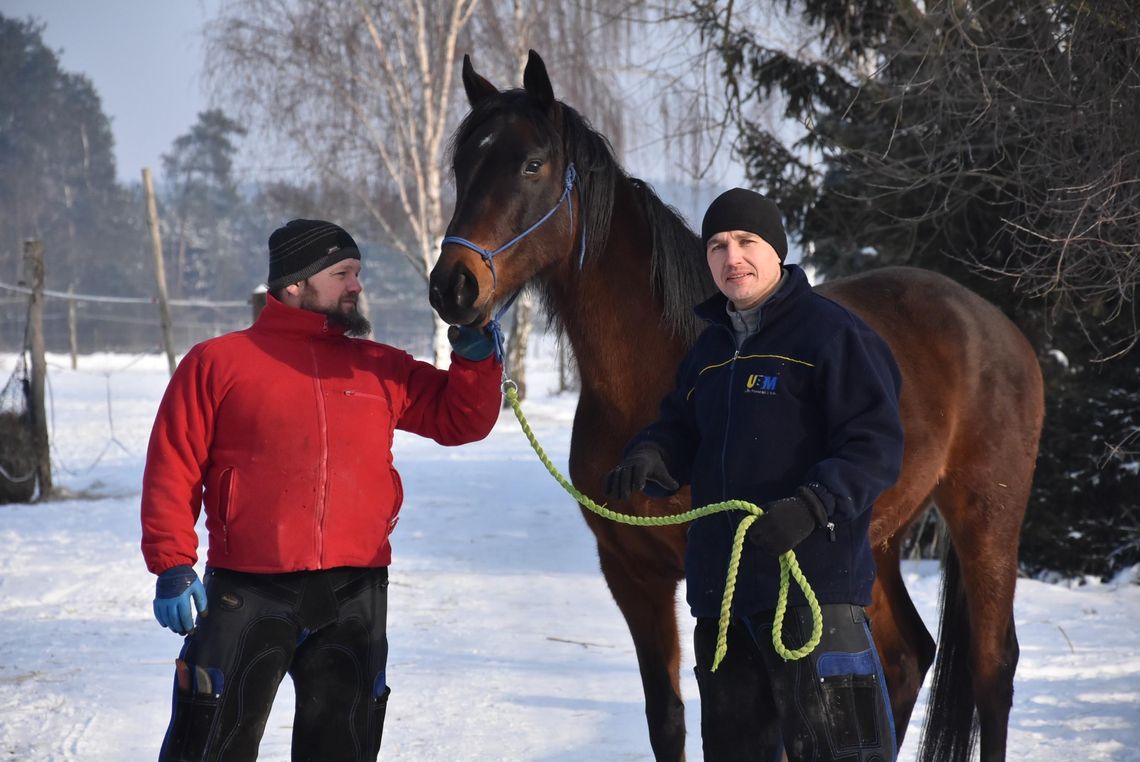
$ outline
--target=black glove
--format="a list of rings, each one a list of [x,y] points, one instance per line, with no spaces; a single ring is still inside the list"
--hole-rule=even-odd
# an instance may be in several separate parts
[[[816,494],[809,487],[800,487],[794,496],[770,502],[762,506],[764,513],[748,529],[747,538],[767,554],[778,556],[796,547],[816,529],[829,524],[825,508]]]
[[[628,498],[633,492],[643,490],[648,480],[654,481],[666,490],[675,491],[680,487],[667,469],[661,449],[655,443],[643,442],[634,447],[617,467],[610,471],[606,478],[605,492],[608,498],[618,500]]]

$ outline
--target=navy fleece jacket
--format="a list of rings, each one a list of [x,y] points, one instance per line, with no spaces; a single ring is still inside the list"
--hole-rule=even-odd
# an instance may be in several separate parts
[[[871,505],[898,477],[904,448],[898,408],[900,376],[889,347],[870,327],[843,306],[813,292],[801,268],[789,264],[782,285],[761,307],[760,328],[737,350],[723,295],[719,294],[696,307],[696,313],[710,323],[680,365],[675,390],[663,401],[658,419],[633,438],[630,447],[648,440],[660,446],[670,473],[682,484],[691,484],[693,507],[738,498],[759,504],[793,495],[798,487],[807,486],[819,496],[835,529],[819,528],[795,549],[799,563],[820,602],[868,605],[875,572],[868,537]],[[690,524],[686,557],[687,599],[695,617],[718,616],[734,530],[744,514],[735,510],[702,518]],[[779,573],[778,560],[746,542],[734,599],[734,614],[747,616],[775,608]],[[789,605],[806,605],[801,591],[792,584]]]

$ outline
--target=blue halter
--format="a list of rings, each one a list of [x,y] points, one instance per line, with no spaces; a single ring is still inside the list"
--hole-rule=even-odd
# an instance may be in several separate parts
[[[493,291],[497,286],[497,275],[494,263],[494,257],[515,245],[539,228],[555,214],[564,202],[567,202],[572,230],[573,224],[573,207],[572,190],[577,178],[575,165],[571,163],[567,166],[564,178],[563,191],[557,203],[535,223],[505,244],[493,250],[487,249],[463,237],[450,235],[443,238],[440,245],[457,244],[476,252],[490,268],[493,282]],[[495,342],[495,353],[498,360],[503,363],[504,351],[504,341],[499,320],[513,304],[521,291],[516,291],[498,310],[487,326]],[[586,236],[583,230],[580,236],[579,269],[583,268],[586,246]]]

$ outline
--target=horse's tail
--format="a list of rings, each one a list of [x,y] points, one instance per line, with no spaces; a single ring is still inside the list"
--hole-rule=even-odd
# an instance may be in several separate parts
[[[947,543],[947,549],[944,556],[940,626],[937,655],[920,746],[920,762],[967,762],[978,735],[978,725],[970,664],[970,622],[959,559],[951,543]]]

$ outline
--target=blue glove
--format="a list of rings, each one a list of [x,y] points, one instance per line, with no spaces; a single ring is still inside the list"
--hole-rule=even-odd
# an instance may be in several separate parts
[[[468,360],[476,361],[484,360],[494,352],[495,344],[493,337],[481,329],[473,328],[469,326],[451,326],[448,330],[448,339],[455,353]]]
[[[181,635],[186,635],[193,629],[194,621],[191,598],[194,600],[194,606],[199,613],[205,613],[207,602],[206,590],[191,565],[179,565],[166,570],[158,576],[156,583],[156,594],[153,604],[154,615],[159,624]]]

